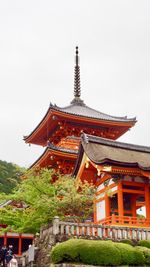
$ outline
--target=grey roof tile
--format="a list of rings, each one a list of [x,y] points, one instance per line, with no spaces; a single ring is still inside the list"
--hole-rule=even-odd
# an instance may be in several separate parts
[[[150,170],[150,147],[145,146],[141,146],[127,143],[120,142],[102,138],[89,135],[83,133],[82,138],[82,147],[84,151],[91,161],[92,160],[94,163],[99,164],[112,164],[118,165],[116,164],[134,167],[138,167],[144,170]]]
[[[123,122],[136,122],[136,118],[127,118],[127,116],[122,117],[112,116],[101,112],[87,106],[84,103],[75,101],[74,103],[70,105],[63,108],[55,105],[50,104],[50,108],[69,114],[86,117],[93,118],[97,119],[110,121]]]

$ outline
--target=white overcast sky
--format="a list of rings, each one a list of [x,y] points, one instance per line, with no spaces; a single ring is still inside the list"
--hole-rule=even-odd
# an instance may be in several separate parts
[[[28,167],[40,156],[44,149],[35,145],[29,146],[22,140],[24,135],[28,135],[37,125],[45,114],[51,102],[63,107],[69,104],[73,97],[74,60],[75,46],[79,46],[81,72],[81,97],[88,106],[111,115],[132,117],[137,116],[138,122],[134,128],[119,140],[127,142],[150,146],[150,0],[140,0],[65,0],[0,0],[0,7],[0,159]]]

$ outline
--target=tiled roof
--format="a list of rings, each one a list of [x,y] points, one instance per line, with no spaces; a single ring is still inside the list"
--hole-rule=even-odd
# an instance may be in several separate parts
[[[77,150],[73,150],[60,147],[58,147],[50,143],[49,143],[46,148],[42,154],[30,167],[30,169],[35,165],[37,164],[40,159],[42,159],[42,158],[46,153],[48,150],[53,150],[58,151],[64,153],[77,155],[78,153],[78,151]]]
[[[54,105],[50,104],[50,109],[53,108],[51,109],[57,110],[63,112],[67,114],[71,114],[73,115],[85,117],[97,119],[102,120],[112,121],[121,122],[136,122],[136,118],[127,118],[127,116],[122,117],[112,116],[101,112],[87,106],[82,101],[76,102],[78,101],[72,101],[72,104],[63,108],[59,107],[56,105]]]
[[[89,158],[92,161],[96,164],[104,164],[121,165],[125,166],[138,167],[141,169],[146,170],[150,170],[150,147],[142,146],[131,144],[114,141],[107,139],[102,138],[89,135],[83,134],[81,139],[82,145],[80,149],[81,150],[83,150],[82,152],[81,152],[83,156],[83,152],[84,151]]]
[[[143,146],[135,144],[121,142],[108,139],[95,136],[91,135],[90,135],[83,133],[81,136],[82,141],[85,143],[91,143],[100,144],[112,147],[121,148],[129,150],[137,151],[141,152],[145,152],[150,153],[150,147],[146,146]]]
[[[136,123],[136,117],[132,118],[127,118],[127,116],[122,117],[112,116],[98,111],[85,105],[83,101],[80,99],[76,100],[75,98],[70,105],[65,107],[59,107],[55,104],[50,103],[50,105],[44,117],[43,118],[36,127],[29,135],[25,136],[24,135],[24,140],[27,140],[38,128],[43,122],[45,123],[45,127],[47,127],[46,121],[51,111],[58,111],[67,114],[69,114],[84,118],[89,118],[99,120],[114,122],[127,123]]]
[[[48,148],[58,151],[63,152],[74,154],[77,154],[78,152],[79,151],[67,148],[59,147],[54,145],[50,143],[49,143],[47,147]]]

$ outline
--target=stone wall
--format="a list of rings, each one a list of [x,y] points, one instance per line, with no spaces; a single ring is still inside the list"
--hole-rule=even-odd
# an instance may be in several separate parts
[[[58,242],[57,237],[54,230],[54,223],[46,226],[41,227],[40,235],[38,239],[38,236],[35,241],[35,246],[38,248],[35,254],[35,259],[34,266],[37,267],[50,267],[51,260],[50,257],[50,252],[53,246]]]

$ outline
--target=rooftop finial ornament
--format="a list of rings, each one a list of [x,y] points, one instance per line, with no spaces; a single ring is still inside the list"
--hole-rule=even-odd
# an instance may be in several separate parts
[[[80,98],[81,93],[80,88],[80,72],[79,61],[78,50],[78,46],[76,46],[76,50],[75,63],[74,79],[74,97],[76,97]]]
[[[79,60],[78,54],[79,54],[78,50],[78,46],[76,46],[76,55],[75,62],[76,66],[78,66]]]
[[[72,104],[74,104],[85,105],[83,101],[80,98],[81,94],[80,85],[80,73],[79,58],[78,54],[79,54],[78,50],[78,46],[76,46],[75,64],[74,73],[74,98],[71,103]]]

